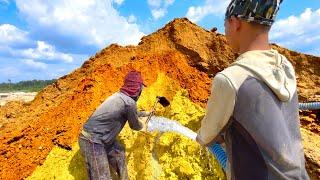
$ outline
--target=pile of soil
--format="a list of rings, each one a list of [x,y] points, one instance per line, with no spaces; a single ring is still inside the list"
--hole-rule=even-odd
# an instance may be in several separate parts
[[[79,68],[73,72],[60,78],[53,84],[48,86],[38,94],[32,102],[26,104],[16,103],[8,103],[0,109],[0,179],[20,179],[31,175],[35,168],[43,163],[46,157],[55,145],[70,150],[78,135],[83,124],[99,104],[107,97],[118,90],[126,73],[133,68],[141,72],[147,85],[155,82],[159,73],[163,73],[170,78],[178,82],[180,87],[188,91],[189,99],[199,106],[204,107],[210,94],[211,78],[218,72],[222,70],[235,60],[236,55],[232,53],[230,48],[227,44],[224,36],[214,31],[208,31],[203,29],[186,19],[175,19],[164,27],[156,32],[142,38],[138,46],[129,46],[123,47],[114,44],[102,50],[88,60]],[[284,54],[294,65],[298,78],[299,101],[320,101],[320,89],[315,87],[320,87],[320,58],[291,51],[276,45],[272,45],[275,49]],[[318,138],[320,134],[319,114],[315,112],[304,112],[301,116],[302,133],[304,141],[308,170],[311,177],[315,178],[320,177],[320,148]],[[311,141],[316,138],[316,141]]]

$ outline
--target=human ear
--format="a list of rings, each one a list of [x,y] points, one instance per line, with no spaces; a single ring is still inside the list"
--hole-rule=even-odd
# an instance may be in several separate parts
[[[232,21],[233,20],[235,30],[238,31],[241,29],[242,25],[242,23],[240,19],[233,17]]]

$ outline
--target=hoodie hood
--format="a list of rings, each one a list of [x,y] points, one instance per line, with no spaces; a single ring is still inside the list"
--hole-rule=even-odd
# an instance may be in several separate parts
[[[284,56],[280,54],[275,50],[259,50],[255,51],[249,51],[243,54],[238,57],[236,62],[231,65],[235,65],[239,66],[248,70],[255,74],[256,76],[266,83],[269,88],[273,91],[280,100],[285,102],[291,100],[293,96],[296,91],[296,80],[295,73],[294,69],[292,65]]]

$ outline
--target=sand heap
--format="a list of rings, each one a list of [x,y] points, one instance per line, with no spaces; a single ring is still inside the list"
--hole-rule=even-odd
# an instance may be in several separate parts
[[[126,149],[127,161],[130,179],[176,179],[180,178],[201,179],[223,179],[224,175],[220,167],[207,150],[191,140],[179,135],[171,133],[156,133],[148,134],[141,132],[133,131],[126,125],[120,135],[119,140],[125,145]],[[154,102],[156,95],[164,95],[171,100],[171,105],[166,108],[157,107],[157,115],[165,116],[179,121],[186,126],[196,130],[199,125],[199,121],[204,117],[204,109],[198,105],[189,100],[188,96],[188,92],[180,87],[177,82],[160,72],[156,81],[147,87],[141,95],[138,105],[138,109],[150,109]],[[43,165],[37,167],[36,169],[28,179],[43,179],[44,176],[47,179],[85,179],[86,174],[83,160],[80,154],[78,145],[74,143],[71,152],[59,147],[55,147],[48,155]]]
[[[139,101],[139,109],[150,109],[156,95],[164,95],[172,101],[172,105],[168,108],[159,110],[159,114],[179,121],[190,128],[196,130],[204,114],[204,110],[209,94],[211,83],[210,78],[230,64],[236,56],[226,44],[226,40],[224,36],[215,32],[206,31],[186,19],[176,19],[158,31],[143,38],[138,46],[131,46],[123,47],[116,45],[112,45],[102,50],[85,62],[82,67],[63,77],[53,84],[48,86],[36,96],[32,102],[27,104],[17,103],[9,103],[0,109],[0,179],[19,179],[27,177],[31,179],[59,177],[63,179],[80,179],[85,176],[77,144],[77,137],[83,124],[99,104],[107,97],[118,90],[126,73],[132,69],[140,70],[148,87]],[[129,172],[131,179],[148,179],[155,177],[162,179],[183,179],[187,177],[194,179],[206,178],[210,179],[223,178],[223,174],[212,157],[201,147],[178,135],[168,133],[147,135],[131,131],[127,126],[120,136],[120,140],[127,147],[127,157]],[[274,45],[275,48],[288,57],[293,64],[298,75],[298,88],[300,101],[315,100],[320,100],[320,87],[320,58],[297,53]],[[312,177],[320,177],[320,127],[315,112],[306,112],[301,116],[302,132],[308,164],[309,172]],[[139,153],[134,153],[137,146]]]

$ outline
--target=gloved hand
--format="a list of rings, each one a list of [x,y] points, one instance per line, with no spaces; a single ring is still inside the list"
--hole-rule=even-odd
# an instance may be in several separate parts
[[[149,114],[155,114],[155,109],[151,109],[153,110],[149,111]]]
[[[149,117],[139,117],[138,119],[142,126],[142,129],[139,131],[147,132],[147,126],[146,122],[148,118]]]

